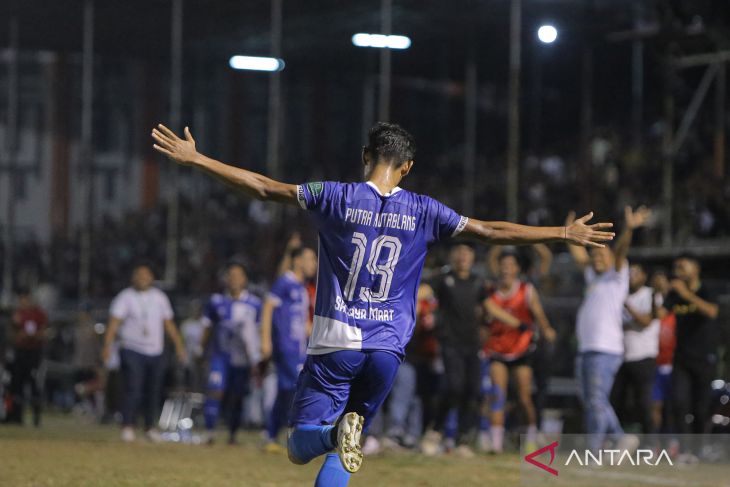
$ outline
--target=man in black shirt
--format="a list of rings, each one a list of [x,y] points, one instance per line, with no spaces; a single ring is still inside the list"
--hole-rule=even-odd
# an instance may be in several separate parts
[[[480,306],[486,295],[486,288],[484,280],[473,273],[474,252],[471,247],[462,244],[454,247],[451,253],[451,267],[449,271],[438,276],[432,284],[433,290],[439,304],[436,321],[435,331],[444,365],[444,389],[431,431],[427,432],[422,443],[422,449],[425,454],[432,455],[438,453],[447,416],[450,410],[455,408],[458,412],[458,429],[456,453],[468,457],[474,455],[469,446],[477,417],[480,382],[480,365],[478,356],[480,343],[479,330],[481,313]]]
[[[718,316],[718,307],[712,294],[700,280],[700,265],[696,258],[684,254],[674,261],[675,279],[671,281],[672,289],[667,296],[660,311],[660,316],[673,311],[676,317],[676,344],[672,381],[672,403],[676,425],[680,434],[700,434],[704,432],[709,412],[711,397],[711,381],[716,369],[716,328],[713,321]]]

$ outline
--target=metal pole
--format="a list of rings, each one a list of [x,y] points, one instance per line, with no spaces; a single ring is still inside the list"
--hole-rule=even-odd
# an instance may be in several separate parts
[[[726,67],[724,62],[718,64],[718,70],[715,88],[715,123],[714,152],[714,172],[716,177],[721,180],[725,178],[725,156],[726,134],[725,122],[726,108]]]
[[[180,130],[181,118],[182,78],[183,20],[183,0],[173,0],[171,12],[171,61],[170,84],[170,124],[173,130]],[[167,230],[165,280],[166,284],[171,287],[175,285],[177,280],[179,228],[179,187],[180,179],[179,166],[175,164],[170,166],[171,175],[169,202],[167,220]]]
[[[380,76],[379,99],[379,120],[385,122],[389,121],[390,117],[391,79],[391,50],[383,47],[380,51]],[[381,34],[390,35],[392,28],[392,0],[381,0]]]
[[[84,169],[83,173],[85,181],[84,187],[85,211],[81,234],[79,265],[79,296],[83,299],[88,298],[90,290],[91,262],[91,240],[93,221],[94,189],[94,167],[92,141],[93,131],[93,95],[94,91],[93,80],[94,28],[94,0],[85,0],[84,7],[83,34],[82,94],[81,123],[81,161]]]
[[[464,173],[464,188],[462,206],[462,211],[466,214],[474,214],[475,184],[475,170],[477,127],[477,76],[476,49],[474,36],[470,35],[469,53],[466,66],[465,79],[465,117],[464,122],[465,126]]]
[[[275,178],[279,177],[280,165],[281,108],[282,101],[281,88],[281,75],[278,71],[270,75],[269,82],[268,115],[268,131],[267,150],[268,172],[271,177]],[[270,38],[271,56],[277,58],[281,58],[282,28],[282,0],[271,0],[271,21]]]
[[[637,35],[632,42],[632,100],[631,115],[633,142],[635,148],[641,147],[642,143],[643,100],[644,96],[643,88],[644,76],[644,43],[642,38]],[[641,2],[636,2],[634,6],[634,28],[638,30],[641,26],[642,20],[642,7]]]
[[[3,238],[4,242],[2,288],[2,305],[9,306],[13,292],[13,266],[15,211],[15,165],[17,158],[17,141],[18,107],[19,98],[18,94],[18,55],[19,29],[17,15],[13,15],[10,19],[9,25],[8,76],[8,88],[7,92],[8,100],[6,146],[7,166],[7,196],[5,225],[3,225]]]
[[[662,242],[664,246],[671,246],[673,238],[672,236],[673,214],[673,176],[674,150],[673,152],[674,140],[673,130],[674,122],[674,98],[672,94],[672,80],[674,75],[674,71],[671,66],[667,66],[665,78],[664,109],[664,131],[662,143],[663,147],[662,186],[662,201],[664,209],[662,225]]]
[[[518,197],[519,187],[518,183],[519,173],[520,119],[519,103],[520,99],[521,45],[521,20],[522,0],[511,0],[510,25],[509,79],[508,137],[507,170],[507,186],[506,197],[507,219],[514,221],[518,219]]]

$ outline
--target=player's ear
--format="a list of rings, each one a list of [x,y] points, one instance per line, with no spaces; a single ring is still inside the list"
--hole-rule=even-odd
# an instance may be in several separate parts
[[[400,169],[401,173],[401,177],[405,177],[410,171],[414,163],[414,161],[412,160],[408,160],[402,164]]]
[[[369,165],[371,161],[371,157],[370,152],[367,146],[363,146],[362,149],[362,155],[361,153],[362,162],[364,166],[368,166]]]

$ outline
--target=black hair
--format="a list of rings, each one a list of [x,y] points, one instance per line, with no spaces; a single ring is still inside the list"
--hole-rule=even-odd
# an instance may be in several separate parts
[[[290,252],[290,257],[292,261],[297,258],[301,256],[305,251],[310,250],[310,248],[305,246],[301,246],[299,247],[293,248]]]
[[[414,159],[416,150],[415,140],[412,135],[400,126],[394,123],[378,122],[368,131],[368,145],[364,148],[369,151],[375,162],[380,161],[386,161],[398,167],[405,162]]]
[[[506,258],[513,257],[520,269],[526,269],[529,267],[529,263],[525,257],[525,256],[515,249],[506,249],[501,251],[498,257],[498,262],[502,262]]]
[[[15,290],[15,294],[19,297],[23,297],[32,295],[31,294],[30,290],[28,287],[24,286],[17,286]]]
[[[699,266],[700,262],[698,257],[696,254],[689,252],[686,251],[681,253],[675,258],[675,262],[677,260],[685,259],[683,260],[688,260],[693,262]]]

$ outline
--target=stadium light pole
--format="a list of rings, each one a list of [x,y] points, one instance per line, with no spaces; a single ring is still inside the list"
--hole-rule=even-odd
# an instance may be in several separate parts
[[[518,180],[519,176],[520,138],[520,114],[519,110],[521,63],[521,22],[522,0],[511,0],[510,19],[509,77],[508,112],[508,129],[507,176],[506,198],[507,220],[516,221],[518,217],[518,195],[519,189]]]
[[[475,186],[476,145],[477,137],[477,104],[478,100],[477,69],[477,53],[475,16],[471,16],[467,30],[467,56],[465,70],[464,103],[464,172],[463,176],[464,188],[462,195],[462,211],[466,214],[474,214]]]
[[[18,114],[18,54],[19,32],[18,18],[16,13],[9,18],[8,80],[7,87],[8,104],[7,115],[6,152],[7,160],[5,170],[7,174],[6,218],[3,227],[4,250],[3,255],[2,304],[9,307],[12,297],[13,291],[13,265],[15,213],[15,177],[15,165],[17,157],[17,136]]]
[[[179,131],[181,120],[182,82],[183,6],[183,0],[173,0],[171,10],[171,60],[170,83],[170,111],[169,118],[171,127]],[[169,167],[171,174],[171,190],[169,197],[167,224],[166,261],[164,281],[170,287],[174,286],[177,280],[179,228],[180,221],[179,204],[179,188],[180,174],[178,165],[174,164]]]
[[[391,79],[392,70],[391,49],[387,48],[382,48],[380,54],[379,96],[379,120],[387,122],[390,118]],[[391,34],[392,26],[392,0],[381,0],[381,23],[380,30],[381,34],[388,36]]]
[[[79,264],[79,296],[83,299],[89,298],[90,290],[91,262],[91,240],[93,220],[94,192],[94,168],[92,143],[93,129],[93,95],[94,91],[93,66],[94,44],[94,0],[86,0],[84,4],[83,21],[82,86],[81,130],[80,141],[81,162],[85,179],[83,195],[85,206],[84,221],[81,234]]]
[[[272,178],[279,178],[280,162],[281,107],[281,75],[278,70],[271,73],[269,80],[268,115],[267,132],[267,169]],[[270,43],[271,56],[276,59],[281,59],[282,27],[282,0],[271,0]]]

